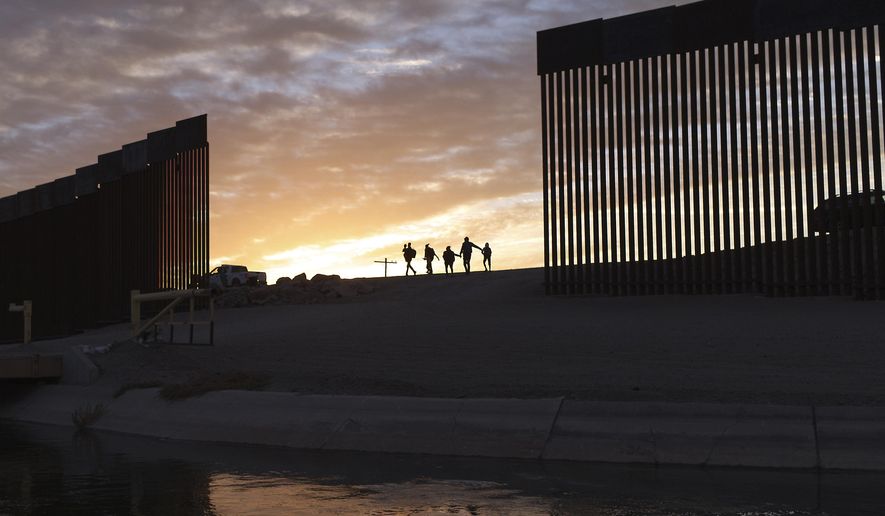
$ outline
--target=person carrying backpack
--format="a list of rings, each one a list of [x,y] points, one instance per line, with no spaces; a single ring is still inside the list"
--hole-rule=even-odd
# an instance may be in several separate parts
[[[415,258],[418,253],[411,247],[411,243],[406,244],[408,245],[404,245],[402,253],[407,266],[406,269],[406,275],[407,277],[410,269],[412,271],[413,275],[417,275],[417,271],[411,266],[411,260]]]
[[[433,274],[432,263],[434,259],[439,259],[434,249],[430,247],[429,243],[425,245],[425,252],[424,259],[427,263],[427,274]]]

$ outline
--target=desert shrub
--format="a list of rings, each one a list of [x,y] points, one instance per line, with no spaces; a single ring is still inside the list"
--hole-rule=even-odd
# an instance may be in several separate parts
[[[144,389],[151,388],[161,387],[162,383],[158,381],[146,381],[142,382],[132,382],[121,385],[113,394],[113,398],[118,398],[130,390]]]
[[[76,409],[71,415],[72,423],[79,429],[84,429],[89,427],[97,421],[104,413],[104,405],[100,403],[93,404],[86,404]]]
[[[202,395],[209,392],[227,390],[262,390],[270,383],[269,375],[241,372],[226,372],[205,375],[191,379],[182,383],[164,385],[160,391],[160,397],[168,401],[180,400]]]

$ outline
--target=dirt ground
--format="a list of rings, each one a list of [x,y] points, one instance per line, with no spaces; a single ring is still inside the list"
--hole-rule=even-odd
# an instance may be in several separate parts
[[[160,345],[149,347],[130,342],[94,359],[104,371],[100,382],[110,386],[134,382],[174,382],[208,373],[238,371],[269,374],[270,389],[311,393],[382,394],[453,397],[560,397],[602,400],[659,400],[837,405],[885,405],[885,302],[859,302],[844,298],[769,298],[753,296],[544,297],[541,269],[367,280],[376,290],[371,294],[307,304],[218,309],[214,347]],[[120,327],[103,330],[103,339],[126,330]],[[80,343],[91,337],[84,335],[70,341]]]

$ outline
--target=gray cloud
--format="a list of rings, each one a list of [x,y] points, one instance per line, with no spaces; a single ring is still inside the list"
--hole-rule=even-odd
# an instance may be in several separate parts
[[[91,163],[96,156],[184,117],[209,112],[213,183],[213,250],[216,255],[250,256],[282,250],[296,241],[319,244],[336,239],[364,237],[396,221],[437,215],[460,204],[487,201],[539,191],[538,83],[534,68],[534,31],[599,16],[611,16],[673,3],[658,0],[592,1],[361,0],[348,2],[278,1],[123,2],[110,0],[56,1],[7,0],[0,5],[0,172],[0,196],[71,173],[75,167]],[[511,220],[497,225],[482,221],[483,230],[503,239]],[[273,236],[254,249],[256,228]]]

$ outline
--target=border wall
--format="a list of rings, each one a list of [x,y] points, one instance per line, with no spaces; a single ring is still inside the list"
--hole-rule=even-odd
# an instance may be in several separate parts
[[[850,295],[859,298],[885,298],[885,193],[883,187],[883,88],[885,69],[881,60],[885,2],[870,0],[707,0],[605,20],[599,19],[538,32],[537,41],[541,99],[545,279],[548,293],[630,295],[758,292],[774,296],[813,295]]]
[[[206,114],[177,122],[173,127],[149,133],[146,139],[124,145],[121,149],[98,156],[97,163],[76,169],[76,173],[0,199],[0,309],[0,341],[17,341],[22,337],[21,315],[5,312],[8,303],[32,299],[34,337],[56,336],[128,318],[130,289],[146,292],[186,288],[192,275],[209,272],[209,150]]]

